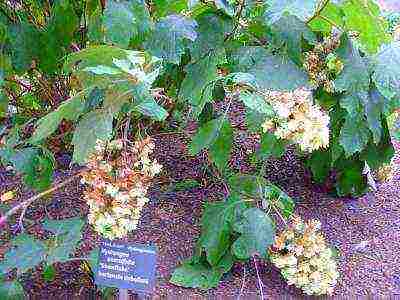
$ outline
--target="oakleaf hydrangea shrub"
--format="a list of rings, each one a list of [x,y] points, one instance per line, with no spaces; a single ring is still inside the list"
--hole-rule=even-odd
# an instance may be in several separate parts
[[[201,225],[202,230],[193,257],[183,262],[172,275],[171,282],[181,286],[206,289],[214,288],[236,262],[254,261],[258,258],[269,260],[278,267],[286,280],[309,294],[331,294],[338,277],[331,253],[316,222],[295,220],[298,230],[291,225],[281,234],[276,233],[276,218],[290,222],[296,202],[277,186],[264,178],[267,158],[280,158],[288,145],[295,145],[316,182],[323,183],[328,178],[334,178],[337,196],[359,196],[376,186],[372,174],[384,179],[390,177],[390,163],[394,153],[391,134],[395,137],[393,116],[400,106],[400,45],[397,16],[383,15],[375,1],[291,0],[282,1],[262,0],[199,1],[91,0],[86,1],[64,0],[22,5],[19,0],[0,3],[0,118],[5,121],[0,128],[0,156],[2,164],[20,174],[27,185],[41,192],[51,187],[58,151],[53,142],[61,139],[72,156],[72,163],[88,167],[82,179],[85,185],[85,198],[89,207],[88,221],[100,235],[113,239],[125,236],[137,227],[141,211],[147,200],[147,190],[161,167],[154,159],[152,134],[184,129],[188,121],[198,121],[198,128],[188,145],[189,155],[209,152],[210,170],[227,190],[228,198],[205,204]],[[234,101],[244,104],[245,129],[260,137],[260,146],[254,157],[260,167],[254,174],[241,174],[229,168],[236,127],[228,117]],[[18,249],[35,249],[41,256],[43,244],[26,236],[17,236],[15,243]],[[215,102],[225,98],[224,110],[214,111]],[[50,257],[49,265],[58,259],[65,261],[65,257]],[[163,97],[171,99],[169,107],[164,107]],[[144,140],[128,141],[132,136],[142,136]],[[41,261],[27,263],[31,269]],[[15,281],[6,286],[19,287]]]

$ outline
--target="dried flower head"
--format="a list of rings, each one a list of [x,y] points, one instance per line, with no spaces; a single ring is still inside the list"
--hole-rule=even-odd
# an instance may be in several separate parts
[[[326,92],[334,92],[334,86],[332,78],[341,72],[343,68],[343,63],[339,59],[333,52],[339,47],[340,43],[340,34],[332,34],[331,36],[325,37],[322,42],[316,44],[313,50],[305,53],[305,58],[303,66],[307,71],[312,85],[316,87],[322,86]]]
[[[265,99],[273,108],[277,115],[277,118],[274,123],[268,118],[262,126],[264,132],[272,130],[278,138],[283,139],[290,140],[299,145],[302,151],[311,152],[318,149],[327,147],[329,144],[329,124],[330,120],[328,114],[322,110],[319,106],[313,103],[312,92],[300,87],[292,92],[267,91],[264,95]]]
[[[274,245],[270,248],[270,256],[273,264],[280,269],[281,273],[290,286],[293,284],[297,287],[302,289],[307,295],[322,295],[326,294],[331,295],[337,282],[339,276],[336,263],[334,259],[332,250],[328,247],[324,237],[320,231],[321,225],[318,220],[312,220],[305,222],[300,217],[294,217],[288,228],[276,237]]]
[[[133,146],[124,146],[122,140],[115,140],[108,143],[99,140],[96,144],[95,151],[89,158],[87,162],[88,171],[82,175],[82,183],[86,185],[86,189],[84,194],[90,210],[88,217],[89,223],[93,225],[95,230],[105,237],[111,239],[124,237],[131,231],[135,230],[138,224],[141,212],[144,206],[148,201],[146,194],[154,176],[161,172],[162,167],[157,161],[150,158],[154,148],[154,144],[148,137],[147,139],[135,142]]]

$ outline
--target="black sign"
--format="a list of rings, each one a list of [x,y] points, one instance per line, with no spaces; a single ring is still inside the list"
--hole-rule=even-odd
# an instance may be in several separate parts
[[[152,246],[133,244],[126,242],[105,240],[101,243],[99,258],[99,263],[95,277],[96,284],[123,289],[130,289],[142,293],[148,293],[152,291],[155,283],[156,259],[156,247]]]

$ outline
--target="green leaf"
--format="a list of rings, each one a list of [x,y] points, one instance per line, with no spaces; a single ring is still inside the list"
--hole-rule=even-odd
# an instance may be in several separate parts
[[[233,15],[234,17],[235,10],[234,6],[231,4],[230,4],[228,0],[215,0],[215,4],[217,8],[221,10],[228,15],[232,17]]]
[[[87,91],[83,91],[78,93],[70,99],[64,102],[55,110],[40,119],[37,123],[36,128],[32,136],[29,140],[29,143],[36,144],[49,136],[57,130],[59,125],[63,119],[69,120],[73,121],[78,119],[81,114],[82,114],[85,107],[85,101],[84,97]]]
[[[347,116],[344,124],[341,130],[340,135],[340,144],[343,148],[345,152],[348,157],[352,155],[357,152],[361,152],[365,147],[368,143],[370,137],[370,133],[367,126],[363,120],[357,117]]]
[[[195,136],[192,139],[192,141],[189,147],[189,152],[191,155],[195,155],[199,153],[202,149],[207,149],[214,144],[221,133],[221,130],[224,125],[225,121],[225,116],[220,117],[212,120],[208,122],[201,127],[199,129]]]
[[[240,73],[244,73],[251,69],[257,61],[261,60],[264,56],[268,56],[270,54],[266,48],[259,46],[243,46],[238,48],[233,49],[228,57],[230,67],[232,72]],[[255,80],[253,79],[251,80],[253,86],[257,84]],[[251,73],[250,76],[254,77]]]
[[[364,122],[364,115],[366,118],[366,122],[373,135],[374,142],[377,144],[381,140],[382,132],[381,119],[385,103],[385,99],[379,95],[379,93],[375,90],[371,90],[369,93],[363,92],[354,93],[350,95],[346,95],[341,101],[341,106],[346,109],[351,117],[360,120],[360,122]]]
[[[239,95],[239,99],[242,101],[245,106],[251,110],[264,115],[266,119],[268,117],[266,116],[272,117],[275,115],[274,111],[272,107],[265,99],[265,98],[258,94],[257,93],[241,92]]]
[[[3,259],[0,264],[0,274],[4,274],[15,268],[17,270],[17,274],[20,275],[39,265],[43,261],[45,257],[45,247],[44,243],[27,234],[20,234],[15,238],[10,241],[12,245],[8,252],[6,252]]]
[[[231,177],[230,177],[228,182],[231,190],[235,192],[240,194],[244,193],[248,196],[255,197],[260,197],[263,193],[264,188],[269,185],[268,181],[263,177],[249,175],[237,174]]]
[[[287,52],[290,57],[297,65],[301,65],[302,55],[302,38],[312,43],[316,41],[316,37],[314,34],[304,22],[298,18],[294,16],[289,16],[285,15],[272,24],[272,32],[277,40],[276,43],[284,43],[286,47]]]
[[[369,70],[365,59],[361,57],[359,51],[353,44],[351,40],[349,40],[347,36],[344,36],[341,41],[341,46],[338,51],[338,55],[342,61],[344,65],[343,69],[334,82],[335,88],[337,91],[342,92],[346,91],[353,92],[368,91],[370,83]]]
[[[151,14],[157,18],[164,17],[171,14],[176,14],[187,8],[187,0],[155,0],[151,2],[154,7],[154,8]]]
[[[377,88],[382,95],[389,99],[395,98],[400,98],[400,41],[396,41],[386,46],[382,47],[380,51],[376,55],[373,59],[375,65],[374,72],[372,78]]]
[[[72,72],[76,69],[82,71],[88,67],[92,67],[100,65],[113,65],[114,59],[126,59],[129,52],[128,51],[114,46],[104,45],[98,46],[92,46],[84,49],[78,52],[73,53],[67,56],[64,66],[64,71],[68,73]]]
[[[248,73],[238,72],[234,73],[232,73],[227,76],[225,82],[225,83],[228,87],[231,82],[237,85],[246,86],[247,86],[255,90],[257,89],[257,84],[256,80],[254,76]],[[255,63],[250,63],[253,64]]]
[[[392,143],[390,133],[388,128],[386,124],[383,131],[383,135],[379,144],[370,143],[366,149],[360,154],[360,159],[366,161],[370,167],[375,170],[385,164],[389,164],[391,161],[395,153],[395,150]]]
[[[85,71],[95,73],[93,74],[100,75],[115,75],[123,73],[119,70],[119,69],[107,66],[101,65],[94,67],[88,67],[84,69]]]
[[[201,221],[202,227],[202,232],[200,242],[206,253],[208,262],[213,266],[216,266],[227,251],[231,244],[232,221],[233,221],[235,209],[235,205],[239,202],[240,198],[236,197],[232,197],[225,201],[209,203],[206,204]]]
[[[39,191],[45,190],[51,186],[52,182],[52,177],[54,169],[55,164],[55,160],[53,155],[50,151],[42,155],[38,155],[35,157],[33,159],[27,167],[24,174],[24,183],[34,188]]]
[[[41,36],[40,45],[40,50],[39,65],[42,70],[47,73],[55,73],[61,65],[61,58],[65,55],[73,40],[75,31],[79,29],[79,19],[75,12],[73,5],[68,1],[59,1],[54,5],[50,19]],[[30,45],[31,48],[34,45]]]
[[[187,100],[194,108],[196,114],[199,114],[203,109],[206,103],[212,101],[212,85],[209,84],[216,79],[218,75],[217,72],[217,65],[220,61],[220,58],[216,55],[211,53],[200,60],[185,67],[186,76],[181,85],[180,98]]]
[[[47,282],[51,282],[55,279],[56,275],[56,270],[54,266],[52,265],[47,265],[43,271],[42,274],[42,276],[46,283]]]
[[[64,262],[68,260],[73,253],[77,244],[82,238],[82,230],[85,223],[80,217],[73,218],[62,220],[53,220],[47,219],[43,224],[43,229],[50,231],[55,235],[54,242],[48,251],[47,255],[46,260],[48,264],[52,264],[58,262]]]
[[[282,91],[291,91],[300,87],[309,86],[308,79],[308,75],[302,70],[291,60],[289,58],[271,54],[265,51],[264,55],[258,57],[253,66],[245,71],[251,74],[256,78],[259,87],[263,89]]]
[[[140,0],[122,1],[108,0],[103,14],[103,22],[106,41],[110,42],[123,48],[127,48],[131,40],[134,39],[139,43],[143,41],[145,37],[149,32],[152,26],[152,24],[149,13],[145,5],[144,1]]]
[[[368,97],[363,97],[364,103],[364,109],[367,120],[368,126],[372,133],[374,142],[376,145],[380,142],[382,135],[382,117],[384,106],[383,98],[379,94],[376,90],[370,90]]]
[[[275,158],[279,158],[284,154],[285,150],[286,142],[276,137],[273,133],[267,133],[264,133],[261,137],[260,147],[257,153],[257,156],[261,159],[265,160],[267,159],[271,156]]]
[[[21,300],[26,299],[23,287],[17,280],[13,280],[15,281],[10,281],[4,282],[0,281],[0,299],[5,300]]]
[[[297,17],[302,21],[306,21],[314,15],[314,13],[317,9],[318,5],[320,1],[316,0],[266,0],[267,8],[264,16],[268,24],[271,24],[282,18],[285,14],[293,15]]]
[[[100,248],[97,247],[97,248],[92,249],[89,253],[87,257],[87,262],[89,263],[91,271],[94,274],[98,273],[97,272],[99,262]]]
[[[318,31],[322,32],[326,34],[330,34],[333,28],[333,24],[336,24],[338,28],[345,28],[343,17],[343,13],[340,7],[336,4],[329,2],[321,12],[320,11],[319,17],[317,17],[309,23],[310,28],[314,31]]]
[[[12,156],[9,159],[9,161],[13,166],[17,172],[21,173],[25,173],[29,172],[30,169],[33,162],[35,158],[38,154],[38,150],[35,148],[28,147],[26,148],[18,149],[18,150],[14,152]]]
[[[206,262],[201,262],[185,261],[182,265],[175,269],[170,280],[172,284],[188,288],[198,288],[202,290],[207,290],[218,286],[218,284],[223,274],[227,272],[232,268],[233,264],[233,257],[228,251],[223,258],[222,258],[217,266],[213,267],[209,266]]]
[[[336,184],[336,190],[339,196],[346,196],[350,195],[355,196],[360,196],[366,191],[367,187],[367,183],[366,179],[363,174],[364,163],[360,161],[350,160],[343,160],[338,163],[337,169],[338,171],[338,178]]]
[[[147,100],[133,106],[135,110],[146,116],[150,117],[156,120],[157,121],[163,121],[168,117],[168,113],[164,108],[157,104],[155,100],[152,98],[148,98]]]
[[[210,54],[210,52],[221,52],[225,45],[225,39],[227,35],[231,32],[232,28],[232,24],[231,19],[225,16],[221,16],[217,14],[208,12],[199,16],[196,20],[198,24],[197,31],[197,38],[195,42],[190,45],[190,53],[193,60],[197,61],[201,59],[205,56]]]
[[[269,246],[273,244],[275,236],[275,226],[271,218],[264,212],[258,208],[250,208],[243,213],[243,218],[241,221],[234,224],[234,230],[242,235],[233,243],[232,248],[232,252],[237,258],[245,260],[250,258],[255,255],[258,255],[264,258],[267,256],[267,250]]]
[[[361,1],[357,0],[346,0],[341,6],[343,12],[346,29],[350,31],[357,31],[359,34],[359,39],[363,47],[368,53],[372,54],[376,53],[381,45],[390,41],[390,37],[387,32],[387,22],[382,18],[379,6],[372,0],[365,0]]]
[[[10,27],[10,32],[9,30],[10,38],[10,46],[12,50],[12,63],[14,68],[17,72],[22,73],[29,69],[32,63],[32,60],[38,60],[40,56],[40,44],[37,42],[41,39],[39,31],[32,25],[26,22],[21,22]]]
[[[227,165],[229,160],[232,147],[233,139],[233,130],[229,120],[225,119],[221,127],[220,132],[214,143],[210,146],[209,151],[210,159],[217,167],[221,172],[225,169]]]
[[[74,145],[73,162],[80,164],[84,164],[89,154],[94,152],[95,145],[97,140],[101,140],[106,141],[110,140],[112,135],[113,115],[106,111],[99,109],[88,113],[81,119],[76,128],[73,136],[72,143]]]
[[[14,149],[8,158],[8,161],[12,164],[17,172],[22,173],[25,184],[26,184],[40,191],[44,190],[51,185],[54,166],[54,157],[48,152],[42,154],[38,149],[29,147],[14,151]]]
[[[307,165],[311,170],[313,177],[314,180],[319,183],[323,183],[329,174],[330,169],[331,165],[331,152],[329,151],[323,151],[319,150],[313,152],[310,157],[306,162]]]
[[[265,193],[264,193],[266,198],[267,197],[269,201],[270,204],[273,205],[279,209],[284,217],[287,219],[292,216],[294,212],[295,204],[294,200],[290,197],[283,191],[280,188],[273,184],[269,184],[264,187]]]
[[[188,45],[187,41],[195,41],[197,37],[196,28],[197,24],[194,20],[178,15],[171,15],[164,18],[155,25],[155,29],[147,42],[146,41],[145,47],[151,54],[157,57],[162,58],[169,62],[179,65],[181,57],[185,52]]]

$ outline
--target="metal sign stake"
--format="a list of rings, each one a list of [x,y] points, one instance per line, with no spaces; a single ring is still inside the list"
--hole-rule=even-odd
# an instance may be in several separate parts
[[[118,289],[118,300],[127,300],[129,299],[128,290],[129,289]]]

